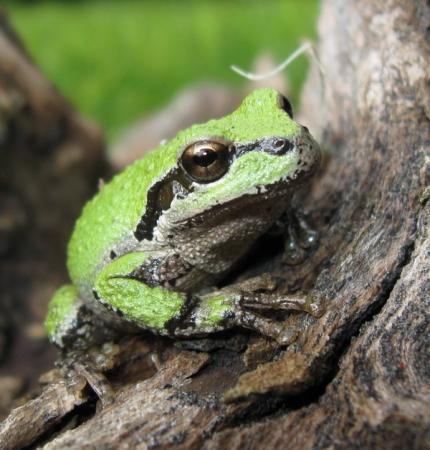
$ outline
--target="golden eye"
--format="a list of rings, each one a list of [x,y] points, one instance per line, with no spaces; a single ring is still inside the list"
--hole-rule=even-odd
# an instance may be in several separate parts
[[[229,167],[229,146],[217,141],[204,140],[196,142],[188,146],[184,151],[181,158],[181,162],[184,169],[190,176],[194,180],[202,183],[206,183],[214,181],[222,177],[227,171]]]

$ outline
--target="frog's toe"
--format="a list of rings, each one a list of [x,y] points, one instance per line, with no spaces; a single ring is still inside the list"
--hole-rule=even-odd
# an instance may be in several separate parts
[[[307,230],[303,230],[299,236],[299,243],[300,247],[306,250],[311,250],[317,247],[318,245],[318,234],[316,231],[309,229],[305,229]]]
[[[282,322],[276,321],[254,313],[248,310],[242,310],[235,315],[235,325],[253,330],[269,338],[276,340],[281,346],[289,345],[297,339],[298,331],[292,327],[286,327]]]
[[[309,301],[308,306],[308,313],[317,318],[321,317],[326,311],[325,305],[324,305],[322,301],[313,298]]]
[[[286,303],[286,309],[288,309],[288,305],[292,302],[297,302],[295,309],[303,311],[317,318],[321,317],[325,312],[325,308],[323,302],[319,299],[309,294],[302,296],[304,297],[299,296],[295,299],[289,298],[291,297],[286,297],[285,301]],[[291,305],[289,309],[294,309]]]
[[[311,228],[309,226],[306,222],[305,217],[297,212],[289,215],[289,221],[287,237],[285,244],[284,256],[283,260],[286,264],[293,265],[301,264],[318,245],[318,233]]]
[[[254,294],[242,294],[241,303],[241,307],[247,309],[258,310],[302,311],[317,317],[319,317],[326,311],[321,301],[313,296],[308,294],[281,295],[277,294],[262,294],[256,293]]]
[[[282,260],[285,264],[292,265],[296,265],[300,264],[307,258],[308,252],[303,248],[299,244],[297,240],[289,236],[285,243],[285,248]]]
[[[83,377],[94,392],[100,400],[103,408],[107,407],[114,402],[114,398],[115,394],[113,387],[101,371],[99,370],[92,364],[87,361],[77,362],[73,363],[73,368],[79,375]]]
[[[285,346],[289,345],[296,341],[299,333],[297,329],[293,327],[282,327],[282,328],[277,336],[274,336],[274,338],[280,345]]]

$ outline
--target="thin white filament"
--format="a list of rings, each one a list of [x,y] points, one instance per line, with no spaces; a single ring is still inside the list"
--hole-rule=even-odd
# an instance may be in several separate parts
[[[231,68],[234,72],[250,80],[254,81],[258,81],[265,80],[272,77],[276,75],[282,71],[290,64],[301,55],[307,51],[316,62],[320,75],[323,80],[324,76],[324,72],[323,69],[313,45],[311,42],[305,42],[284,60],[282,63],[272,70],[266,73],[261,74],[257,74],[250,72],[248,72],[235,65],[232,65]]]

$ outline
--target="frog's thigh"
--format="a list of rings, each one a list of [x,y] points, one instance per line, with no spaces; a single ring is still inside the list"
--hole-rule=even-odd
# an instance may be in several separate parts
[[[123,315],[128,319],[139,326],[161,332],[165,330],[166,324],[171,320],[180,316],[182,308],[186,299],[183,294],[167,290],[161,287],[152,287],[139,280],[130,277],[130,274],[144,263],[147,257],[144,253],[136,252],[126,254],[113,261],[102,269],[95,282],[95,289],[100,301]]]
[[[63,339],[68,335],[72,329],[76,326],[77,318],[82,302],[78,297],[76,289],[73,285],[69,284],[61,287],[56,291],[49,304],[48,311],[45,321],[45,328],[51,341],[60,346],[64,345]]]

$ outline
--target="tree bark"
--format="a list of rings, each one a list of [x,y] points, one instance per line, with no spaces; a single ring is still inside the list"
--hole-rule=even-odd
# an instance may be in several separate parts
[[[4,12],[0,9],[0,256],[0,360],[4,361],[0,369],[0,391],[9,391],[13,383],[18,391],[25,382],[33,384],[42,371],[52,366],[55,355],[53,348],[47,345],[42,326],[48,300],[56,286],[66,280],[65,261],[66,243],[77,215],[86,199],[95,191],[98,177],[104,172],[102,132],[93,124],[82,119],[41,73],[27,55],[21,42],[9,24]],[[21,379],[22,383],[10,379],[10,373]],[[0,403],[0,417],[4,407]]]
[[[430,4],[411,0],[324,0],[319,21],[319,56],[324,72],[322,81],[313,66],[304,91],[302,120],[320,139],[322,147],[330,154],[306,201],[314,225],[321,233],[321,245],[311,259],[299,267],[285,268],[278,255],[263,263],[257,252],[251,272],[269,270],[287,280],[283,289],[305,288],[326,302],[326,313],[319,319],[294,313],[285,320],[300,330],[296,343],[283,350],[259,337],[235,334],[228,341],[209,340],[216,347],[210,353],[183,351],[169,341],[152,338],[130,338],[102,350],[105,374],[117,391],[113,404],[101,408],[81,376],[76,374],[67,380],[54,371],[39,396],[13,411],[0,426],[0,440],[7,449],[34,443],[50,449],[92,447],[172,448],[375,449],[430,449],[429,339],[430,309],[430,186],[430,47],[429,38]],[[156,371],[148,355],[157,346],[162,368]],[[52,401],[66,389],[68,402]]]

